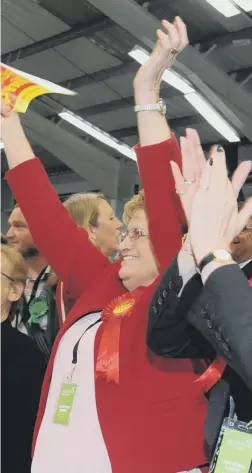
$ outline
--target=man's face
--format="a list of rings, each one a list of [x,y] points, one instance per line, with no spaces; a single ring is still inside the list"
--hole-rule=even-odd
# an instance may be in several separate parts
[[[10,227],[6,235],[6,239],[7,238],[10,245],[22,254],[25,258],[38,255],[38,251],[34,243],[27,223],[19,207],[16,207],[11,214],[8,222]]]
[[[234,260],[239,264],[251,259],[252,259],[252,216],[248,221],[246,225],[246,226],[250,228],[245,228],[234,240],[231,246],[231,249]]]

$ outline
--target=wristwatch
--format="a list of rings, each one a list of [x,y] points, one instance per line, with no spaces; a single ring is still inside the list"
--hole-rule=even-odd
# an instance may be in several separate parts
[[[136,112],[145,111],[158,111],[163,115],[167,114],[166,113],[166,104],[163,99],[162,100],[161,98],[157,104],[149,104],[137,105],[134,107],[134,111]]]
[[[200,271],[201,272],[206,265],[213,261],[216,261],[220,263],[225,263],[229,261],[233,261],[232,256],[230,252],[224,249],[217,249],[210,253],[202,259],[198,265],[198,267]]]

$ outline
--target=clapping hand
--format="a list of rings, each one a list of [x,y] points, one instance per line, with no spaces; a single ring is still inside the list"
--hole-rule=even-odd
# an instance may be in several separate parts
[[[186,129],[186,137],[180,137],[180,143],[182,158],[182,173],[179,167],[175,162],[171,161],[171,166],[174,179],[176,191],[180,198],[181,202],[189,226],[190,223],[191,209],[193,200],[199,187],[201,176],[206,164],[206,160],[204,154],[197,131],[193,129]]]
[[[212,252],[216,249],[225,249],[229,250],[232,242],[236,235],[238,235],[252,214],[252,198],[248,199],[240,212],[238,212],[237,199],[239,192],[252,168],[252,161],[247,161],[243,162],[239,165],[234,174],[231,183],[228,177],[224,149],[220,146],[215,146],[211,153],[211,160],[208,161],[202,174],[199,187],[191,205],[190,231],[191,245],[195,259],[197,264],[208,254]]]

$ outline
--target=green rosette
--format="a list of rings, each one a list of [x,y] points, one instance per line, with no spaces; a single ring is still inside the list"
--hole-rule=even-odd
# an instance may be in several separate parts
[[[33,299],[29,305],[29,311],[30,315],[29,322],[28,320],[29,325],[35,324],[39,324],[40,318],[48,313],[48,309],[49,309],[47,298],[45,297],[40,296]]]

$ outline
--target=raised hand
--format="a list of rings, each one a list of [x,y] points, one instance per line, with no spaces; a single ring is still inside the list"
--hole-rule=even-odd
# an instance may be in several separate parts
[[[193,199],[199,187],[201,176],[206,164],[206,160],[204,154],[197,131],[193,129],[186,129],[186,137],[181,137],[180,143],[182,158],[182,173],[179,167],[175,162],[171,161],[171,166],[174,179],[176,191],[180,198],[181,202],[188,224],[190,223],[191,208]]]
[[[160,84],[164,71],[170,66],[171,66],[178,53],[182,51],[188,44],[188,39],[186,26],[183,22],[180,17],[176,17],[173,23],[168,22],[166,19],[161,22],[165,32],[160,29],[157,30],[157,43],[149,59],[139,70],[134,81],[134,88],[140,83],[152,84],[153,88],[159,89]]]
[[[193,200],[191,212],[190,224],[190,231],[191,245],[197,264],[209,253],[218,248],[229,249],[232,241],[240,232],[252,214],[252,198],[248,199],[242,210],[238,213],[237,196],[248,175],[252,168],[252,164],[249,160],[240,164],[235,172],[231,183],[228,178],[226,164],[225,153],[222,147],[218,146],[212,150],[211,156],[212,162],[208,161],[201,177],[200,186]]]

